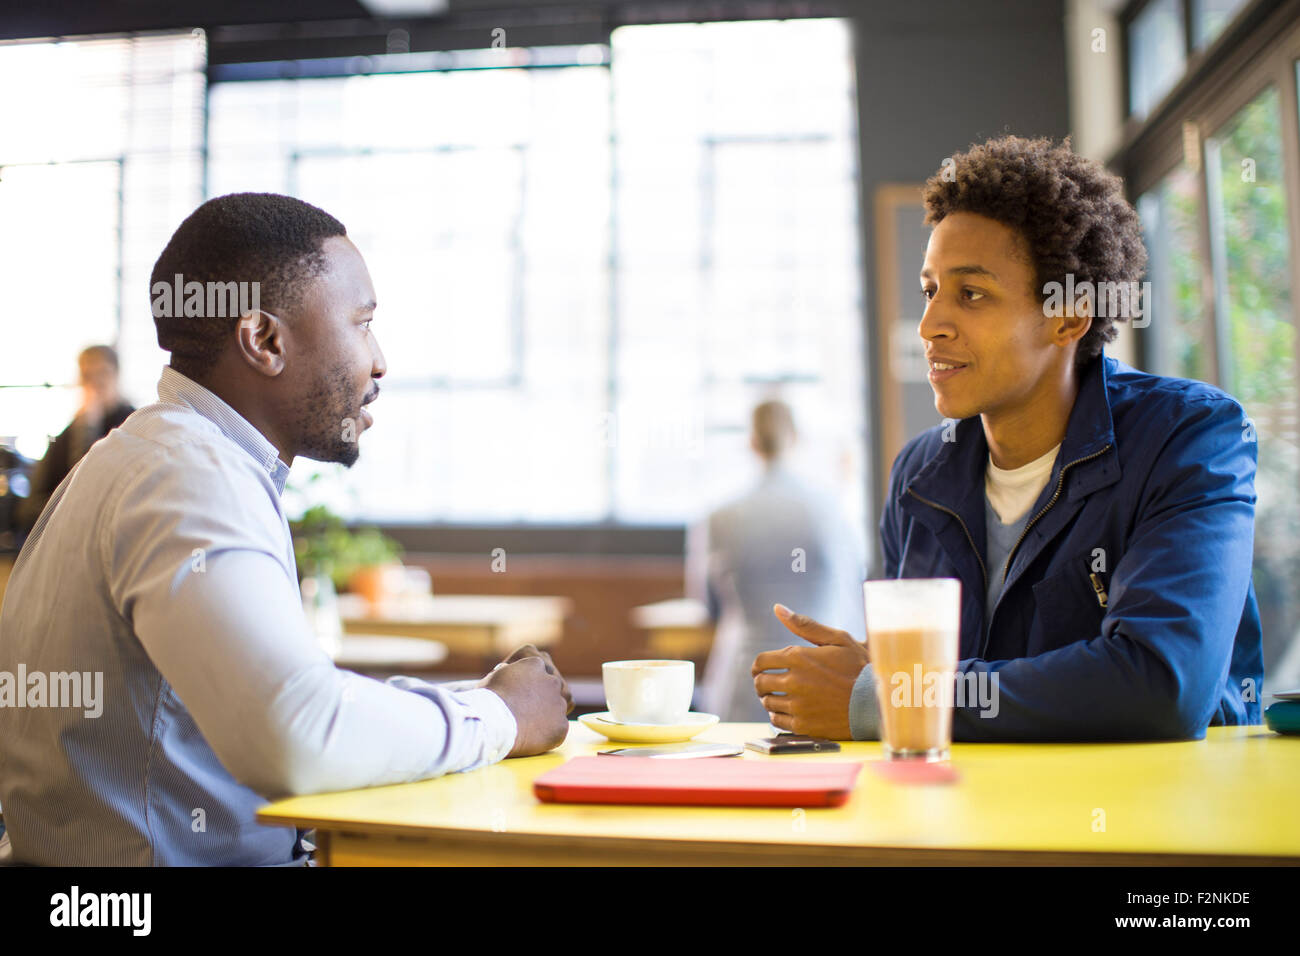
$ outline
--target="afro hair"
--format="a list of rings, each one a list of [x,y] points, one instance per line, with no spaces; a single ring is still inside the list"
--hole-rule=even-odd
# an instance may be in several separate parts
[[[1138,214],[1125,198],[1122,180],[1098,163],[1072,152],[1068,138],[1059,146],[1046,138],[1029,139],[1008,135],[972,147],[926,181],[924,196],[927,225],[935,225],[954,212],[968,212],[987,217],[1017,230],[1027,242],[1035,272],[1035,295],[1046,302],[1048,283],[1066,284],[1066,274],[1073,274],[1074,284],[1107,282],[1129,284],[1142,278],[1147,260]],[[1103,346],[1116,337],[1115,315],[1094,315],[1089,331],[1079,340],[1075,358],[1077,367],[1083,367],[1102,353]]]

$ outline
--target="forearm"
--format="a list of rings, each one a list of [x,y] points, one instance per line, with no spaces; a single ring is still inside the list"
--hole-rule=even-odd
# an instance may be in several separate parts
[[[269,711],[269,733],[284,728],[283,756],[267,765],[272,776],[280,775],[285,793],[310,793],[412,781],[479,768],[503,759],[514,745],[516,729],[514,718],[502,699],[485,687],[455,691],[410,677],[394,678],[385,683],[337,669],[325,658],[316,675],[307,674],[284,688]]]
[[[169,586],[149,587],[134,609],[136,630],[158,669],[177,692],[217,756],[237,779],[266,796],[345,789],[415,780],[484,765],[504,757],[514,744],[515,722],[502,701],[488,690],[452,691],[419,681],[386,684],[337,669],[316,643],[308,629],[284,569],[271,556],[250,552],[228,552],[209,557],[203,571],[178,570]]]
[[[954,694],[953,739],[965,741],[1184,739],[1204,734],[1196,719],[1189,720],[1179,700],[1179,680],[1166,662],[1142,644],[1119,635],[1074,643],[1039,656],[992,662],[974,659],[960,661]]]

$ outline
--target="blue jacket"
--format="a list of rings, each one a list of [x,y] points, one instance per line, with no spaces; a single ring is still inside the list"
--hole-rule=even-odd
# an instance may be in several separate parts
[[[953,738],[961,741],[1203,738],[1207,725],[1259,724],[1262,660],[1260,619],[1251,577],[1257,448],[1253,426],[1235,399],[1205,383],[1146,374],[1106,357],[1086,367],[1052,473],[1006,569],[1006,581],[985,631],[986,575],[1005,571],[985,566],[984,479],[989,450],[979,416],[931,429],[907,443],[894,464],[881,530],[886,577],[958,577],[963,591],[959,673],[997,673],[998,705],[995,717],[970,694],[954,709]]]

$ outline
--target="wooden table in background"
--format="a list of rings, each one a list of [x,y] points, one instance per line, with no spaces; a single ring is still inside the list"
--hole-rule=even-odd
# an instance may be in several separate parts
[[[707,655],[712,645],[714,634],[714,626],[703,603],[687,597],[662,601],[633,608],[631,612],[632,624],[648,631],[648,645],[652,657],[659,659],[699,659]]]
[[[405,602],[377,612],[363,599],[353,595],[339,595],[339,605],[345,632],[420,638],[440,642],[451,652],[474,654],[490,667],[520,645],[530,643],[540,648],[552,646],[560,640],[571,603],[569,599],[561,597],[470,595],[438,595],[416,602]]]
[[[817,809],[569,805],[541,803],[531,791],[534,778],[575,756],[591,754],[612,745],[575,722],[563,747],[546,755],[510,760],[479,770],[415,783],[286,799],[261,809],[261,823],[316,828],[319,861],[327,865],[876,865],[967,865],[1300,864],[1300,815],[1294,811],[1300,786],[1300,737],[1281,737],[1260,726],[1210,728],[1204,741],[1158,743],[954,744],[951,762],[961,776],[955,784],[918,786],[893,783],[864,765],[857,788],[845,807]],[[838,754],[767,757],[748,751],[738,760],[877,761],[881,755],[879,742],[846,743]],[[768,734],[763,724],[720,724],[700,736],[707,741],[741,742]]]
[[[425,671],[434,668],[447,657],[448,651],[445,645],[433,640],[385,635],[347,634],[343,637],[341,651],[333,658],[337,667],[361,673],[378,676]]]

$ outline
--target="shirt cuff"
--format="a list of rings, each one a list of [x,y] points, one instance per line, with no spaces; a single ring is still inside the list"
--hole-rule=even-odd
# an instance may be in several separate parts
[[[474,713],[482,718],[484,734],[484,764],[496,763],[508,756],[514,746],[518,730],[517,724],[512,712],[501,697],[486,687],[453,692],[456,698],[468,706]]]
[[[849,720],[852,740],[880,740],[879,730],[880,720],[873,668],[870,663],[863,667],[852,688],[849,706]]]

